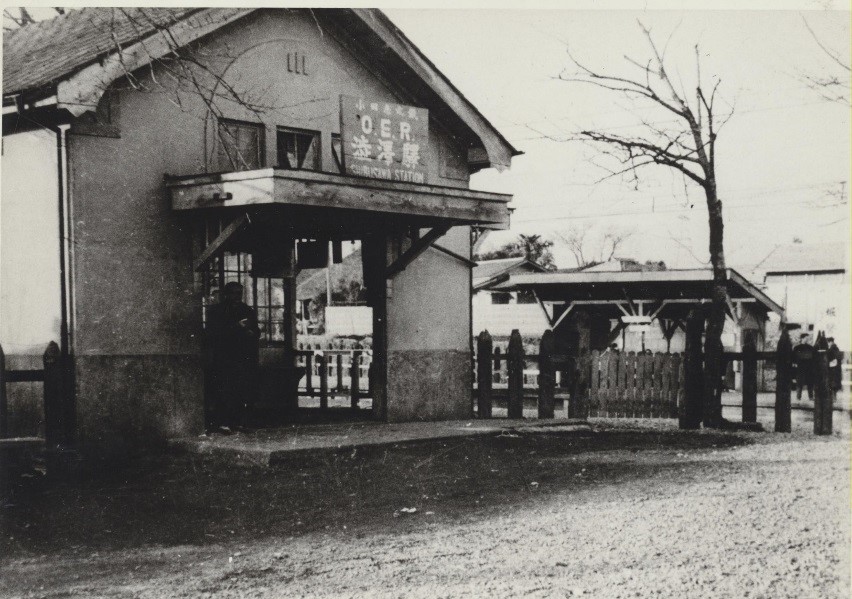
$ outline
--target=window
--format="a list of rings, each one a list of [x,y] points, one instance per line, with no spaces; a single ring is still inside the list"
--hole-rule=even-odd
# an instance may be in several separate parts
[[[511,299],[511,294],[504,292],[491,292],[491,304],[509,304]]]
[[[534,292],[530,290],[522,290],[518,292],[517,299],[517,304],[533,304],[537,302]]]
[[[320,146],[318,132],[290,129],[279,127],[277,131],[278,168],[310,170],[319,170]]]
[[[264,167],[264,127],[260,124],[226,120],[221,120],[218,124],[217,144],[217,169],[221,171],[244,170],[252,170]]]
[[[204,289],[203,316],[206,325],[207,308],[221,300],[220,291],[228,282],[237,281],[245,287],[243,301],[254,309],[257,315],[260,332],[260,340],[262,344],[271,345],[285,341],[287,336],[287,287],[283,278],[255,277],[251,275],[252,257],[249,252],[226,252],[210,260],[204,274]],[[217,219],[209,219],[206,224],[206,238],[207,244],[218,235],[224,225]]]

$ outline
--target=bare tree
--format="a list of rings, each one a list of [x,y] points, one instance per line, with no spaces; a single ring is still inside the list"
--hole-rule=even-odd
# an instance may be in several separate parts
[[[852,100],[850,96],[850,77],[852,70],[848,56],[824,43],[803,16],[802,19],[806,28],[817,45],[828,59],[831,64],[831,70],[825,75],[802,74],[801,79],[808,87],[817,92],[820,96],[829,101],[838,103],[848,106],[852,106]]]
[[[642,118],[634,134],[619,134],[601,130],[582,130],[577,138],[590,142],[617,164],[607,177],[629,174],[638,180],[639,173],[647,166],[662,166],[672,170],[702,190],[706,201],[709,231],[709,254],[713,272],[712,296],[707,322],[705,343],[704,418],[705,426],[718,427],[722,422],[720,396],[722,349],[721,337],[725,320],[727,300],[727,276],[723,238],[722,203],[718,196],[715,166],[716,143],[719,131],[734,112],[731,106],[723,115],[717,104],[720,80],[716,77],[709,88],[703,85],[700,69],[699,50],[695,45],[696,75],[694,94],[691,98],[682,87],[678,89],[666,66],[665,53],[668,41],[661,52],[649,29],[639,22],[649,47],[650,57],[642,62],[625,56],[627,64],[640,72],[635,76],[618,76],[595,70],[580,63],[568,53],[577,71],[559,74],[560,80],[594,85],[637,102],[648,104],[668,114],[668,120],[662,125]]]
[[[627,240],[633,235],[633,231],[613,227],[605,229],[599,234],[595,234],[593,227],[572,226],[562,231],[558,231],[554,234],[568,249],[573,256],[579,268],[610,261]]]

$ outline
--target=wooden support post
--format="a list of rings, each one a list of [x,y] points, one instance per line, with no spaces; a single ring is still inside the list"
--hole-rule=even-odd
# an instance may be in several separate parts
[[[785,326],[782,330],[777,347],[776,358],[776,389],[775,412],[775,432],[791,432],[791,419],[792,361],[792,346],[789,334]]]
[[[305,355],[306,374],[305,372],[306,384],[306,394],[309,396],[313,396],[314,392],[313,385],[313,355],[309,353]]]
[[[6,379],[5,356],[1,345],[0,348],[0,439],[8,437],[8,407],[6,389]],[[0,460],[2,460],[4,456],[0,456]]]
[[[539,390],[538,405],[538,417],[551,419],[554,418],[555,383],[555,370],[553,362],[553,356],[555,352],[555,343],[553,331],[549,329],[544,332],[540,343],[538,363],[539,367],[539,375],[538,386]]]
[[[686,322],[686,343],[684,355],[684,397],[679,412],[679,428],[683,429],[692,430],[700,428],[702,416],[703,372],[702,338],[704,330],[705,321],[703,312],[697,309],[692,309],[689,313]]]
[[[742,370],[742,422],[747,423],[757,423],[757,366],[756,349],[754,341],[754,335],[748,333],[743,347]]]
[[[350,384],[351,406],[353,410],[359,410],[360,386],[360,373],[361,349],[356,349],[351,353],[350,372]]]
[[[477,384],[478,388],[477,397],[477,408],[478,418],[483,419],[487,419],[492,417],[492,406],[493,358],[492,354],[493,348],[493,343],[490,335],[487,330],[483,330],[477,338]]]
[[[343,380],[343,358],[342,354],[336,354],[336,361],[335,365],[336,369],[336,386],[335,390],[337,394],[342,394],[344,389]]]
[[[317,362],[320,374],[320,409],[324,411],[328,409],[328,361],[326,353],[320,353],[317,358]]]
[[[522,339],[518,329],[513,329],[511,333],[508,348],[508,356],[507,360],[508,372],[508,418],[513,419],[519,419],[523,418],[523,390],[524,351]]]
[[[828,346],[824,335],[821,331],[814,347],[815,351],[814,370],[815,379],[814,422],[814,435],[831,435],[833,426],[833,406],[827,352]]]

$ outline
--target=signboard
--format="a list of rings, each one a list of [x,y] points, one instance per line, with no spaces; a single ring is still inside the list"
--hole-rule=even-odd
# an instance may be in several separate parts
[[[427,109],[394,103],[341,95],[341,139],[343,163],[346,174],[377,179],[414,183],[427,183],[427,175],[429,138]]]

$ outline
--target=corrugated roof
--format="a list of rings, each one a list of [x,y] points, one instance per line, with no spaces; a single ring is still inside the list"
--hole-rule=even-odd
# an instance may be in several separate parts
[[[793,244],[778,246],[760,263],[755,267],[755,271],[762,271],[768,273],[789,273],[843,271],[846,267],[846,246],[841,242],[833,243],[811,244]]]
[[[63,15],[25,26],[3,34],[3,92],[4,96],[48,87],[122,46],[128,45],[153,33],[158,26],[170,25],[200,8],[109,8],[103,7],[69,10]]]

